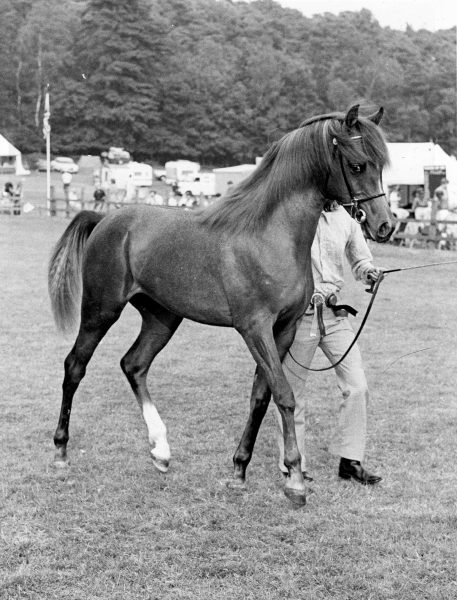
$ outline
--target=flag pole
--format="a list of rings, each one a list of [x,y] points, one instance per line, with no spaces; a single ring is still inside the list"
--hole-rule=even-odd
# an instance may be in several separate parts
[[[51,206],[51,186],[50,163],[50,125],[49,121],[50,115],[49,84],[47,83],[45,94],[45,100],[43,120],[43,134],[45,138],[46,142],[46,204],[48,215],[50,216],[52,215]]]

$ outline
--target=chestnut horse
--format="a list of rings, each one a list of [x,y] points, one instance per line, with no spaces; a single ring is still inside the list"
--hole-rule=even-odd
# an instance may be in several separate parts
[[[66,463],[72,400],[95,349],[129,301],[142,316],[142,328],[136,340],[120,362],[142,411],[148,432],[154,466],[164,473],[168,468],[171,455],[165,428],[145,383],[153,358],[164,348],[184,318],[211,325],[233,327],[241,334],[257,365],[252,391],[249,417],[234,457],[233,486],[243,488],[256,437],[272,395],[283,420],[285,464],[289,471],[284,492],[295,504],[306,504],[306,495],[294,425],[294,396],[281,364],[294,338],[297,324],[313,293],[310,250],[325,199],[333,198],[345,206],[362,225],[367,235],[380,243],[389,240],[394,222],[382,189],[381,172],[389,157],[379,124],[383,109],[369,117],[360,117],[357,104],[346,113],[334,113],[313,117],[272,145],[251,175],[221,199],[200,212],[141,205],[128,206],[106,216],[85,210],[74,217],[56,245],[49,264],[49,290],[56,323],[63,330],[80,323],[75,344],[66,358],[61,411],[55,436],[56,464]]]

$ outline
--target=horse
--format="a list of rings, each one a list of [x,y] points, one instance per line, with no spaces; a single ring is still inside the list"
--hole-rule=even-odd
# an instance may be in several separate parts
[[[387,242],[393,230],[393,219],[382,187],[381,174],[389,156],[380,124],[383,108],[368,117],[359,116],[359,104],[346,111],[312,117],[271,145],[254,171],[222,198],[198,212],[134,204],[106,215],[84,210],[74,217],[54,247],[48,268],[48,285],[54,319],[59,329],[66,331],[80,323],[76,339],[65,361],[61,410],[54,438],[56,465],[66,465],[72,400],[96,347],[130,302],[142,317],[141,331],[120,363],[140,407],[147,427],[152,463],[162,473],[169,469],[170,453],[166,429],[145,383],[153,359],[167,344],[184,318],[205,324],[235,328],[243,338],[256,363],[247,423],[233,458],[234,468],[230,488],[246,489],[246,470],[250,461],[258,432],[272,395],[282,417],[285,449],[284,461],[288,471],[283,493],[296,505],[306,504],[306,493],[294,425],[294,396],[281,364],[295,336],[297,324],[313,294],[310,250],[325,199],[336,199],[362,224],[367,236],[378,242]]]

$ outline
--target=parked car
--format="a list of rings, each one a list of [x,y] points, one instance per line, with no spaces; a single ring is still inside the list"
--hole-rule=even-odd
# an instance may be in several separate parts
[[[68,172],[72,174],[78,173],[79,169],[78,165],[74,161],[74,160],[68,157],[57,157],[52,160],[50,164],[51,170],[61,172]]]

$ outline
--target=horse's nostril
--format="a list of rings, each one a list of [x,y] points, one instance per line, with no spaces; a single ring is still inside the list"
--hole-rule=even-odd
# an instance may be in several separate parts
[[[378,229],[377,234],[378,239],[388,239],[392,233],[394,229],[394,228],[392,224],[388,222],[383,222]]]

